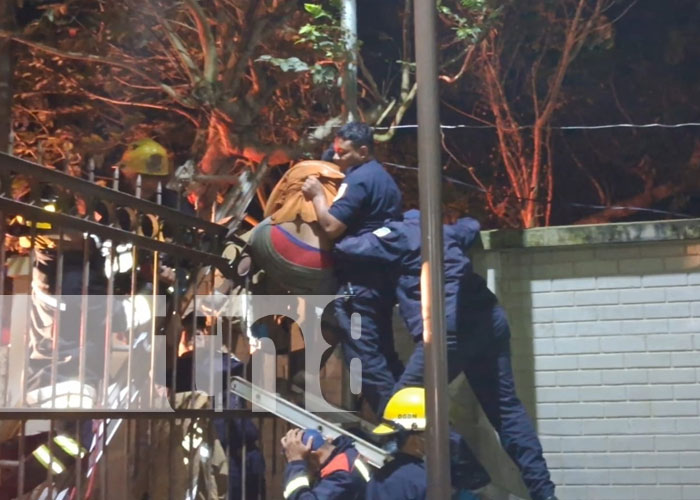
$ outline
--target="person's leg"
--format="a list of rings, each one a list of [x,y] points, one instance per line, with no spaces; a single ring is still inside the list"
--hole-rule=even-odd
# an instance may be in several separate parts
[[[465,369],[465,373],[472,388],[487,417],[499,435],[503,447],[519,468],[524,482],[534,500],[543,500],[553,496],[555,487],[551,480],[541,445],[532,423],[516,393],[508,343],[509,334],[507,321],[501,307],[493,309],[491,328],[493,337],[500,340],[494,342],[492,349],[479,356],[470,358]]]
[[[451,478],[453,487],[457,489],[474,490],[484,486],[490,482],[490,476],[475,456],[462,436],[451,428],[449,435],[450,445]],[[401,377],[395,386],[395,392],[404,387],[423,386],[424,382],[424,344],[422,338],[416,338],[414,350]],[[456,335],[449,332],[447,336],[448,356],[448,380],[453,380],[461,371],[462,362]]]
[[[350,298],[336,300],[334,304],[337,322],[342,336],[343,355],[346,363],[349,367],[353,359],[359,359],[362,365],[362,394],[372,409],[377,415],[381,415],[384,407],[391,396],[394,385],[396,381],[394,377],[385,353],[386,347],[380,336],[390,334],[381,330],[382,321],[378,320],[381,309],[371,291],[364,290],[359,287],[355,287],[356,295]],[[361,330],[358,338],[353,338],[351,334],[351,319],[354,314],[358,314],[361,322]]]

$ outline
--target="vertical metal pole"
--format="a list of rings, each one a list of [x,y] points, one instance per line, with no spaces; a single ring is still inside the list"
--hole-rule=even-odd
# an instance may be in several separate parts
[[[8,38],[0,40],[0,115],[7,117],[11,116],[12,100],[12,86],[14,66],[14,58],[11,49],[12,41]],[[15,7],[14,2],[9,1],[0,3],[0,29],[6,30],[12,32],[15,28],[15,15],[14,11]],[[12,154],[11,127],[13,121],[7,118],[3,118],[0,122],[0,151]]]
[[[427,418],[426,441],[426,460],[428,476],[428,499],[446,499],[451,497],[448,427],[447,356],[445,337],[445,325],[443,257],[442,203],[439,128],[439,102],[436,33],[436,0],[414,0],[414,24],[418,89],[417,94],[418,117],[419,189],[419,201],[421,212],[422,250],[421,295],[425,350],[426,414]]]
[[[358,52],[357,29],[357,13],[356,0],[342,0],[341,27],[343,31],[345,47],[347,55],[347,59],[343,75],[343,94],[347,115],[347,122],[356,121],[359,117],[357,106],[357,64]]]

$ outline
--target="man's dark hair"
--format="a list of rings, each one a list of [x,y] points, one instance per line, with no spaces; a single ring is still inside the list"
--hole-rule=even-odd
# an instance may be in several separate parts
[[[373,132],[370,126],[363,122],[350,122],[342,127],[336,134],[338,138],[351,141],[353,147],[358,148],[365,145],[371,153],[374,148]]]

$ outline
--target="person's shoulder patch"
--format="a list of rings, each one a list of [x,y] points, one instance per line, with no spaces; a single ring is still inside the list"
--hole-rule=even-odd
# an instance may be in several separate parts
[[[336,472],[342,471],[345,472],[351,472],[351,465],[347,454],[343,452],[335,456],[320,472],[321,478],[324,478]]]
[[[387,227],[382,227],[377,229],[371,233],[380,238],[384,237],[391,233],[391,229]]]

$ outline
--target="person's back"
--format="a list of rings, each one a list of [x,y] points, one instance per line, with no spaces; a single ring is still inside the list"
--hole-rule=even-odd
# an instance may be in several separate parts
[[[427,492],[427,478],[424,460],[417,457],[402,453],[398,453],[393,460],[375,472],[367,486],[366,500],[425,500]]]

